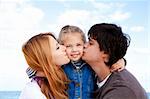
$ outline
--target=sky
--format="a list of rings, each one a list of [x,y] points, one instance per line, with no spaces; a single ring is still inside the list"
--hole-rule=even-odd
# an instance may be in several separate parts
[[[150,92],[150,33],[148,33],[148,27],[150,30],[150,13],[148,13],[150,8],[150,4],[149,0],[0,0],[0,90],[22,90],[27,82],[30,81],[26,75],[25,71],[28,66],[24,58],[22,51],[22,46],[28,39],[34,35],[45,32],[52,32],[57,37],[60,30],[64,25],[75,25],[79,27],[84,31],[86,36],[88,31],[91,26],[97,23],[114,23],[122,27],[123,32],[131,36],[131,43],[129,48],[125,57],[127,61],[126,69],[127,69],[137,78],[140,83],[145,89],[148,92]]]

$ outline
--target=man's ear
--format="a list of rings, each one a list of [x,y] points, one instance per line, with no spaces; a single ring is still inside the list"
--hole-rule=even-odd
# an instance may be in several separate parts
[[[106,64],[109,60],[109,55],[104,52],[103,51],[103,55],[102,56],[105,63],[106,61]]]

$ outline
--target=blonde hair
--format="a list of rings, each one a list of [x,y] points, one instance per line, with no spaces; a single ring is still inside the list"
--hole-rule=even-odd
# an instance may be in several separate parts
[[[26,60],[29,66],[33,69],[37,71],[42,71],[45,75],[45,80],[42,80],[41,82],[41,86],[40,86],[42,93],[48,98],[46,99],[50,99],[50,93],[54,98],[59,99],[64,99],[68,98],[68,96],[66,92],[68,81],[67,77],[61,68],[55,64],[53,62],[51,48],[51,43],[49,39],[56,38],[50,33],[42,33],[35,36],[34,36],[30,39],[23,45],[22,50],[24,54]]]
[[[75,33],[79,33],[81,35],[82,39],[82,40],[85,44],[86,40],[86,38],[84,33],[79,27],[70,25],[65,25],[67,26],[64,26],[61,30],[59,34],[59,36],[58,40],[60,44],[63,44],[64,42],[65,36],[70,33],[73,33],[71,34]]]

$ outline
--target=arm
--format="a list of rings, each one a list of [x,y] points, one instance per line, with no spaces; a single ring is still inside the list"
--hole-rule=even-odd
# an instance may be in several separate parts
[[[113,64],[111,68],[111,72],[116,71],[121,71],[125,68],[126,64],[126,60],[123,58],[119,60],[114,64]]]
[[[44,77],[45,77],[45,76],[44,72],[40,71],[36,71],[34,70],[30,67],[29,66],[26,70],[26,72],[29,78],[34,78],[35,76]]]
[[[102,99],[135,99],[136,97],[136,96],[132,90],[126,86],[117,86],[119,87],[115,87],[107,91],[106,92],[103,97]]]
[[[36,74],[37,71],[34,70],[30,67],[29,66],[26,70],[26,72],[29,78],[33,78]]]
[[[40,88],[36,82],[35,81],[27,83],[25,87],[22,91],[19,97],[19,99],[46,99],[46,98],[42,92],[41,92]]]

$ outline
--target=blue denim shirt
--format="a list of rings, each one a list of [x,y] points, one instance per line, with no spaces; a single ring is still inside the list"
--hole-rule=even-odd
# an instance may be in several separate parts
[[[79,62],[74,64],[75,63],[71,62],[61,67],[65,70],[64,71],[69,79],[70,79],[69,87],[67,91],[69,96],[69,99],[89,99],[93,98],[93,94],[94,92],[97,88],[96,82],[95,75],[94,71],[92,70],[90,66],[83,61],[82,60],[80,61]]]

